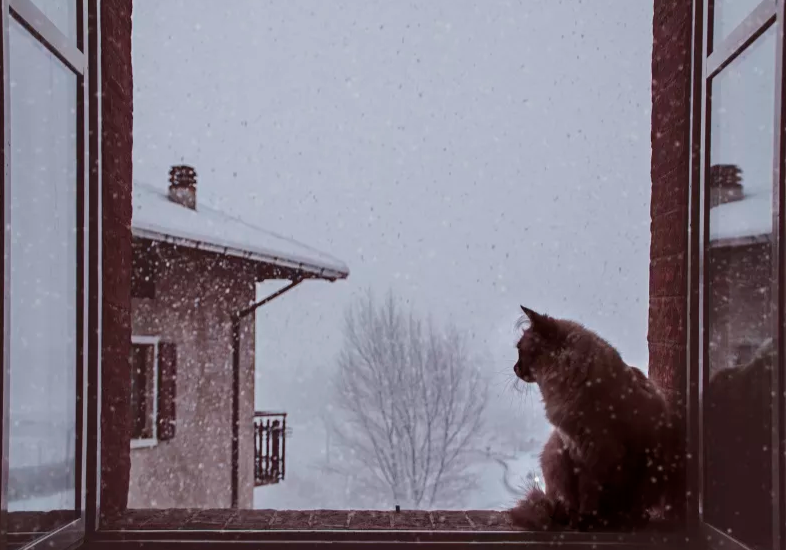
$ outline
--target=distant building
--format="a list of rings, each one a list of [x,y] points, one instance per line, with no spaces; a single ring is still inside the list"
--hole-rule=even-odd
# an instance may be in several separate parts
[[[767,192],[744,194],[741,169],[733,165],[715,165],[710,168],[710,201],[709,262],[707,262],[710,288],[709,302],[712,330],[709,351],[709,364],[713,374],[724,368],[741,366],[750,361],[754,353],[772,334],[772,224],[772,196]]]
[[[710,218],[708,258],[708,301],[709,309],[708,382],[704,392],[704,464],[706,479],[704,493],[708,503],[705,513],[745,541],[759,541],[762,547],[766,546],[772,477],[771,469],[763,465],[762,460],[772,436],[769,380],[772,367],[773,301],[773,280],[772,197],[768,190],[757,192],[745,189],[739,168],[727,165],[712,167],[710,173]],[[758,512],[745,517],[723,504],[733,497]],[[742,464],[755,465],[739,476],[728,474],[738,471]]]
[[[256,283],[270,279],[288,279],[296,284],[303,279],[339,280],[349,276],[345,264],[310,247],[259,228],[196,202],[196,175],[190,166],[177,166],[172,168],[168,193],[140,182],[134,182],[132,227],[133,243],[132,293],[131,474],[128,502],[129,508],[251,507],[255,475],[255,439],[260,439],[254,418],[255,325],[252,304],[256,299]],[[233,446],[233,416],[237,421],[237,446]]]

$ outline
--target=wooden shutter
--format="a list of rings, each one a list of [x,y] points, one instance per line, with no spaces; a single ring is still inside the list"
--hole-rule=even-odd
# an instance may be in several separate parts
[[[131,286],[131,294],[133,298],[147,298],[154,299],[158,274],[159,256],[157,246],[149,241],[143,241],[135,239],[132,245],[132,263]]]
[[[175,436],[176,420],[176,386],[177,352],[175,343],[160,342],[158,352],[159,371],[158,382],[158,402],[157,435],[159,441],[169,441]]]

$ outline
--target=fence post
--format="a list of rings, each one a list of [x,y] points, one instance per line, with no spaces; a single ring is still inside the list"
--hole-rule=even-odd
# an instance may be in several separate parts
[[[281,480],[284,480],[285,476],[285,467],[286,463],[285,459],[286,443],[286,416],[285,414],[282,421],[281,438],[281,459],[280,457]]]

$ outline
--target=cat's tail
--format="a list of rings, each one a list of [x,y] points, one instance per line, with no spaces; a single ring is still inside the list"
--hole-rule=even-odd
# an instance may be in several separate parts
[[[532,531],[540,531],[563,530],[569,525],[569,515],[561,501],[550,499],[537,484],[531,484],[526,496],[509,512],[512,523],[523,530]]]

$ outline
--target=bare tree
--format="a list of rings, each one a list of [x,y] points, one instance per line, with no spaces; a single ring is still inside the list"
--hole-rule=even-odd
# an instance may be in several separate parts
[[[340,355],[336,382],[337,404],[342,413],[338,427],[334,427],[338,447],[345,451],[342,464],[367,491],[378,491],[380,499],[388,496],[393,503],[412,508],[430,508],[436,505],[457,505],[475,483],[473,464],[483,460],[483,454],[475,450],[482,444],[488,384],[471,358],[465,337],[453,327],[442,330],[404,310],[391,293],[383,303],[377,303],[369,293],[348,309],[345,321],[345,344]]]

